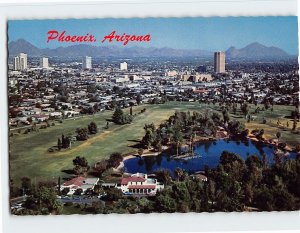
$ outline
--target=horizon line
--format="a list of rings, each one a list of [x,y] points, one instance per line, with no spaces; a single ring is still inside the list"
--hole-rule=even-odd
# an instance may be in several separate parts
[[[115,47],[124,49],[127,48],[135,48],[135,47],[139,48],[148,49],[155,48],[160,49],[167,48],[177,50],[184,50],[188,51],[193,50],[193,51],[198,50],[208,52],[215,52],[219,51],[226,52],[228,49],[233,48],[238,49],[242,49],[252,44],[258,44],[264,46],[268,48],[276,48],[280,49],[286,53],[290,56],[298,56],[299,52],[299,50],[297,54],[291,54],[279,47],[272,45],[266,45],[257,41],[252,42],[244,46],[245,47],[238,48],[233,45],[232,45],[225,50],[217,50],[211,51],[213,50],[208,50],[200,48],[189,49],[183,48],[174,48],[166,46],[164,47],[152,47],[154,46],[148,47],[134,45],[130,46],[123,46],[114,44],[110,45],[103,45],[89,42],[85,43],[75,42],[74,44],[70,44],[65,46],[60,46],[53,48],[46,47],[42,48],[43,47],[38,47],[33,43],[23,38],[19,38],[19,39],[12,41],[8,42],[7,45],[8,45],[13,42],[16,42],[20,40],[23,40],[35,47],[39,49],[49,49],[51,50],[59,48],[65,48],[77,45],[87,45],[97,47]]]

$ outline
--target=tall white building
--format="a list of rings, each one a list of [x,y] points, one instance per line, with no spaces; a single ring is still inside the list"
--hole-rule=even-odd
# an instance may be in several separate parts
[[[13,69],[16,70],[20,70],[20,61],[19,57],[14,57],[13,64]]]
[[[120,70],[127,70],[127,63],[125,62],[121,63],[120,64]]]
[[[92,57],[87,56],[83,58],[82,67],[84,69],[92,69]]]
[[[41,68],[45,68],[45,69],[49,68],[49,63],[48,58],[44,57],[40,58],[40,66]]]
[[[27,54],[23,53],[20,53],[19,56],[15,57],[14,58],[14,70],[23,70],[27,69]]]

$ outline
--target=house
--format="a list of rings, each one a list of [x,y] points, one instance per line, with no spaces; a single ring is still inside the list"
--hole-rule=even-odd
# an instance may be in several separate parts
[[[147,174],[137,173],[130,176],[131,177],[122,178],[121,183],[115,187],[121,190],[123,194],[148,195],[154,195],[159,191],[165,188],[163,184],[158,182],[157,179],[149,178],[148,178]]]
[[[196,172],[195,174],[191,175],[192,178],[202,182],[207,182],[208,180],[207,176],[206,176],[200,172]]]
[[[67,181],[61,185],[60,190],[69,189],[69,193],[68,191],[67,195],[73,195],[77,189],[82,189],[82,193],[83,193],[88,190],[88,189],[93,190],[96,184],[98,183],[99,179],[100,178],[87,178],[80,176]]]
[[[49,119],[49,115],[41,114],[36,114],[38,115],[33,115],[32,118],[37,121],[39,122],[43,122]]]

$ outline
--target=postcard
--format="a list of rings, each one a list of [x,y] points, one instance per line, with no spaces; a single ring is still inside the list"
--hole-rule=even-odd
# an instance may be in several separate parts
[[[299,153],[300,149],[297,17],[291,16],[264,17],[208,17],[178,18],[82,19],[8,20],[8,86],[10,206],[12,215],[124,214],[147,213],[199,212],[288,211],[299,210]]]

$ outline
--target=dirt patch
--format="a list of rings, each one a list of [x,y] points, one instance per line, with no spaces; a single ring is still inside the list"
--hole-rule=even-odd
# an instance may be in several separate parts
[[[96,136],[85,141],[81,144],[77,146],[74,148],[72,148],[68,150],[62,152],[58,152],[57,155],[63,155],[68,154],[74,152],[75,152],[84,148],[91,145],[93,143],[99,140],[101,140],[105,138],[113,132],[114,131],[105,131],[103,132],[97,136]]]

